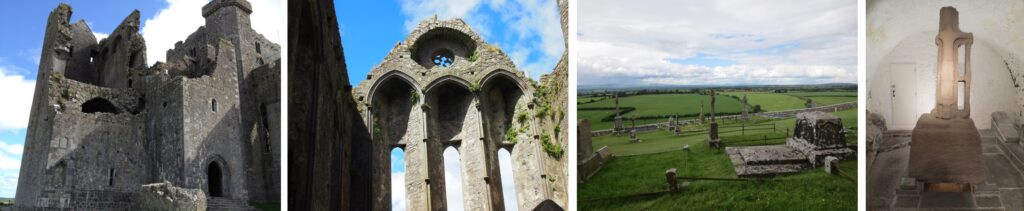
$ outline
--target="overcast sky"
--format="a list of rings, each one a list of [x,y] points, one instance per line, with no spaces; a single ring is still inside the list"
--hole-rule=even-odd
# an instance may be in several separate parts
[[[583,86],[610,85],[728,85],[857,83],[857,2],[845,0],[811,1],[784,0],[780,1],[670,1],[648,0],[621,1],[613,0],[588,0],[578,2],[578,85]]]

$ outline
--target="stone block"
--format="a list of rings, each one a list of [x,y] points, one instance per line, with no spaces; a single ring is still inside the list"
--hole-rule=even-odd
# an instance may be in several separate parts
[[[196,189],[187,189],[173,186],[170,182],[166,182],[143,185],[138,194],[137,203],[138,208],[144,210],[163,210],[202,211],[207,209],[207,200],[206,195],[202,190]]]

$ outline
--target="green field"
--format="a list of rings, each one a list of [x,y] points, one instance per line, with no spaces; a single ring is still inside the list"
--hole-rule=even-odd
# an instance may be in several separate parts
[[[607,136],[593,137],[592,144],[595,150],[607,145],[611,151],[617,156],[657,153],[659,152],[679,150],[682,149],[683,145],[690,144],[692,148],[694,144],[701,144],[705,145],[706,137],[706,133],[691,134],[683,133],[683,136],[677,137],[666,130],[659,130],[654,132],[638,133],[638,138],[644,142],[638,143],[629,143],[629,136]],[[739,132],[737,128],[731,127],[742,124],[752,124],[727,121],[720,122],[720,138],[730,146],[730,140],[748,140],[767,137],[776,139],[772,140],[768,140],[768,144],[785,142],[784,138],[777,138],[786,136],[788,129],[790,132],[795,125],[795,118],[788,118],[786,119],[776,120],[759,123],[756,124],[775,124],[776,131],[766,130],[759,130]],[[833,113],[841,119],[845,128],[856,128],[857,124],[857,109],[849,109]],[[696,126],[692,125],[681,130],[685,131],[706,128],[706,126]],[[755,142],[751,143],[737,143],[742,145],[753,144],[763,144],[763,142]],[[848,137],[851,142],[856,141],[855,137]],[[764,128],[766,127],[760,126],[754,128]]]
[[[781,94],[804,97],[813,96],[836,96],[855,97],[857,96],[857,92],[853,91],[831,91],[829,92],[793,92],[779,93]]]
[[[805,101],[793,96],[778,93],[760,92],[727,92],[721,94],[735,96],[741,99],[745,95],[747,94],[749,106],[760,105],[764,111],[778,111],[798,109],[805,108]]]
[[[736,178],[731,162],[724,151],[707,148],[706,133],[685,134],[681,137],[673,136],[667,129],[637,134],[642,143],[628,143],[628,136],[610,136],[594,137],[593,144],[595,149],[608,145],[615,157],[587,182],[578,188],[580,210],[678,210],[682,208],[691,210],[856,210],[857,184],[839,176],[829,175],[818,169],[810,170],[797,174],[781,176],[762,181],[696,181],[682,188],[680,194],[673,195],[661,194],[637,195],[666,190],[664,173],[667,168],[677,168],[680,176],[693,177]],[[743,122],[726,121],[720,122],[721,137],[727,146],[778,144],[784,143],[786,134],[795,124],[794,118],[765,121],[754,120]],[[844,127],[855,128],[857,121],[857,108],[833,113],[842,118]],[[733,126],[754,124],[775,124],[776,130],[761,130],[740,132]],[[840,168],[848,175],[856,176],[857,164],[855,160],[840,162]],[[856,133],[846,135],[848,142],[856,143]],[[698,130],[707,126],[689,126],[683,130]],[[690,145],[691,152],[687,153],[680,150],[683,145]],[[766,141],[756,141],[764,136],[771,137]],[[755,128],[770,128],[770,126],[758,126]]]
[[[822,96],[824,97],[807,97],[812,99],[817,105],[818,106],[823,106],[836,104],[857,101],[857,97],[828,97]]]
[[[639,116],[667,115],[676,114],[682,115],[687,114],[696,114],[700,112],[702,100],[704,103],[704,109],[705,113],[710,113],[710,102],[708,96],[695,94],[651,94],[647,95],[642,95],[623,97],[619,99],[620,103],[620,107],[634,107],[637,109],[624,115],[626,118],[634,115]],[[600,119],[608,115],[614,114],[614,110],[581,110],[578,108],[611,108],[615,107],[615,102],[613,98],[596,102],[578,105],[577,119],[587,119],[591,121],[592,130],[610,129],[614,127],[614,122],[600,122]],[[740,102],[730,97],[720,96],[716,98],[716,111],[721,113],[726,112],[741,112],[741,106]],[[659,122],[666,122],[666,118],[661,119],[641,120],[637,120],[637,125]],[[623,121],[626,126],[630,125],[631,121]]]

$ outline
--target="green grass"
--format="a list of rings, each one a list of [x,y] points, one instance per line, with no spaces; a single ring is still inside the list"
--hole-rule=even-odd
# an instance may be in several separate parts
[[[729,92],[721,94],[735,96],[741,99],[746,94],[748,98],[748,103],[752,107],[755,105],[761,105],[764,111],[779,111],[797,109],[805,108],[805,101],[793,96],[778,93],[762,92]]]
[[[696,181],[681,189],[681,193],[673,195],[635,196],[640,193],[656,192],[666,190],[664,171],[669,168],[677,168],[680,176],[697,177],[736,178],[733,167],[727,155],[722,150],[710,149],[705,142],[706,134],[695,134],[676,137],[664,129],[651,132],[637,134],[644,142],[629,144],[627,136],[609,136],[595,137],[593,145],[597,148],[607,145],[616,157],[586,183],[579,186],[578,193],[580,210],[773,210],[855,210],[857,201],[857,184],[841,177],[827,174],[818,168],[795,174],[776,177],[763,181]],[[720,134],[727,146],[775,144],[785,143],[785,139],[771,139],[766,143],[758,141],[737,143],[729,140],[754,139],[768,135],[786,134],[781,130],[794,127],[795,119],[790,118],[764,122],[760,124],[775,124],[779,131],[750,132],[741,136],[738,132],[724,132]],[[841,118],[845,127],[856,127],[857,108],[833,113]],[[840,162],[840,169],[856,178],[857,164],[855,160]],[[733,130],[740,122],[725,121],[719,126],[725,131]],[[856,143],[856,134],[849,134],[846,139],[851,143]],[[686,144],[690,145],[691,152],[687,153],[680,150]],[[704,126],[689,126],[686,130]]]
[[[823,106],[836,104],[857,101],[857,97],[828,97],[822,96],[824,97],[808,97],[811,98],[817,105],[818,106]]]
[[[623,115],[629,117],[634,115],[639,116],[666,115],[677,114],[681,115],[688,114],[696,114],[700,112],[701,108],[701,102],[704,102],[704,113],[710,113],[710,100],[708,96],[695,94],[651,94],[647,95],[643,95],[624,97],[620,98],[620,107],[634,107],[638,109]],[[577,115],[577,119],[586,119],[590,120],[592,130],[610,129],[614,127],[614,121],[604,122],[600,122],[600,119],[607,115],[614,114],[614,110],[578,110]],[[741,112],[742,107],[739,101],[727,96],[720,96],[716,98],[716,112],[722,113],[733,112]],[[578,108],[611,108],[615,107],[615,102],[613,98],[596,102],[578,105]],[[637,120],[638,125],[667,121],[667,117],[661,119]],[[627,120],[623,124],[628,126],[632,123]]]
[[[735,178],[735,174],[727,155],[723,151],[710,149],[703,145],[693,147],[690,153],[675,151],[637,156],[619,157],[608,163],[588,182],[579,186],[579,202],[580,210],[772,210],[855,210],[857,201],[857,184],[838,176],[827,174],[819,168],[791,175],[781,176],[766,181],[694,181],[689,186],[681,187],[681,193],[673,195],[659,195],[651,197],[621,197],[635,194],[666,190],[664,171],[669,168],[677,168],[679,176]],[[856,160],[849,160],[840,163],[840,167],[847,175],[857,175]]]

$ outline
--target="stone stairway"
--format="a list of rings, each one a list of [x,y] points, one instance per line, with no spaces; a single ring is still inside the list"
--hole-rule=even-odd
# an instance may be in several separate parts
[[[218,197],[209,197],[207,203],[207,210],[216,210],[239,211],[256,211],[257,209],[246,204],[246,203],[234,200],[228,198]]]

